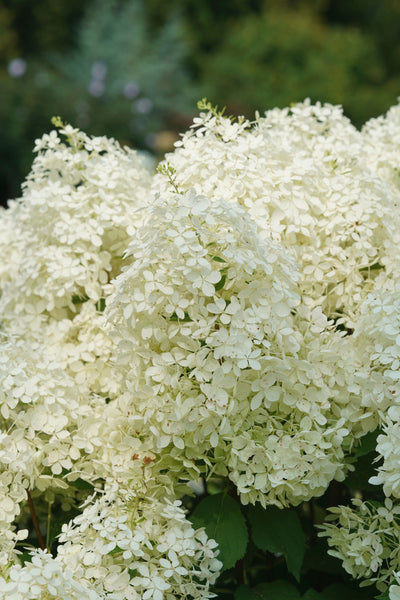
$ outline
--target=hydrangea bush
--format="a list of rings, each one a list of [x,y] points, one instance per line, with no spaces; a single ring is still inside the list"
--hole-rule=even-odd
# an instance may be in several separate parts
[[[218,597],[239,600],[331,600],[338,597],[400,599],[400,355],[399,166],[400,104],[357,131],[337,106],[304,103],[256,115],[255,121],[229,118],[202,100],[200,115],[157,169],[138,153],[106,138],[92,138],[55,118],[56,129],[36,141],[36,157],[21,194],[0,216],[2,263],[0,267],[0,599],[174,600]],[[353,579],[368,587],[361,593]]]

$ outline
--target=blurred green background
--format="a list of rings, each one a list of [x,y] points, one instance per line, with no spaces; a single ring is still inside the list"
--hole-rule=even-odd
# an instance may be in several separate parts
[[[400,96],[400,0],[33,0],[0,0],[0,203],[20,194],[20,185],[30,168],[34,140],[51,128],[50,119],[54,114],[89,133],[114,137],[123,143],[147,150],[159,158],[171,148],[180,131],[185,131],[197,111],[195,102],[204,96],[230,113],[253,116],[256,109],[262,112],[275,106],[284,106],[305,98],[342,104],[347,114],[358,127],[369,118],[385,112]]]

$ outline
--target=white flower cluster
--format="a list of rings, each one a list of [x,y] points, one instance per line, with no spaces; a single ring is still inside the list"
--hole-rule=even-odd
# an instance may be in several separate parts
[[[113,484],[100,498],[87,504],[82,513],[68,525],[64,525],[60,540],[61,544],[56,561],[68,568],[72,568],[76,577],[89,588],[94,588],[100,597],[122,600],[132,600],[143,598],[158,600],[180,597],[201,598],[210,597],[209,588],[214,582],[222,565],[214,556],[215,542],[208,539],[203,530],[195,531],[187,520],[179,502],[161,502],[134,491],[125,489],[120,485]]]
[[[301,288],[303,293],[310,296],[314,304],[322,305],[327,315],[335,316],[340,313],[351,319],[371,286],[365,284],[376,273],[369,267],[390,261],[389,240],[398,235],[393,215],[396,199],[389,185],[371,169],[365,156],[363,135],[354,128],[339,107],[304,102],[289,109],[275,109],[258,118],[252,125],[246,121],[231,124],[230,119],[208,112],[203,113],[186,134],[173,154],[167,155],[167,160],[176,171],[175,183],[183,191],[193,188],[211,199],[223,198],[228,202],[244,206],[252,218],[293,252],[301,266]]]
[[[382,485],[386,499],[385,503],[387,510],[382,507],[376,510],[354,501],[357,509],[353,510],[346,507],[332,508],[334,524],[324,526],[329,545],[335,548],[332,553],[343,561],[344,568],[355,577],[365,578],[368,582],[398,582],[398,573],[400,569],[400,562],[398,558],[398,540],[400,533],[400,506],[393,506],[392,499],[396,500],[400,498],[400,288],[400,279],[392,274],[391,276],[379,277],[375,291],[369,294],[361,307],[359,316],[356,320],[353,338],[359,359],[369,371],[368,392],[364,394],[363,405],[368,406],[375,406],[375,411],[379,416],[382,432],[377,438],[376,449],[380,460],[376,475],[370,478],[370,484]],[[367,533],[373,531],[381,540],[379,547],[379,556],[375,555],[375,547],[371,543]],[[396,598],[395,591],[399,586],[395,583],[391,587],[390,598]],[[379,578],[374,576],[375,571],[380,570],[382,564],[387,564]],[[360,557],[369,552],[375,556]],[[384,525],[380,520],[384,516],[387,521]],[[354,548],[350,549],[349,544],[353,544]],[[384,591],[385,586],[379,588]]]
[[[214,541],[192,527],[179,504],[185,481],[214,474],[229,477],[243,503],[294,505],[324,493],[332,479],[342,480],[351,466],[348,457],[365,434],[383,426],[377,449],[384,459],[374,482],[383,484],[385,493],[399,498],[400,289],[398,173],[395,138],[400,132],[399,106],[358,132],[335,106],[303,103],[288,109],[274,109],[252,123],[227,119],[208,106],[154,177],[139,154],[104,138],[91,138],[67,125],[37,141],[37,155],[21,197],[0,213],[0,304],[1,324],[0,361],[0,599],[60,597],[119,600],[172,600],[179,597],[208,598],[221,566]],[[380,532],[397,526],[397,513],[388,500],[385,508],[337,509],[341,526],[327,525],[329,543],[353,575],[391,585],[391,595],[396,598],[400,568]],[[97,488],[59,538],[56,556],[37,550],[23,566],[18,557],[31,504],[41,498],[68,508],[82,502],[93,487]]]
[[[210,597],[209,587],[215,580],[221,565],[216,559],[215,543],[200,530],[195,532],[181,509],[165,500],[174,491],[179,494],[179,473],[171,477],[161,459],[154,468],[155,456],[151,443],[143,439],[136,414],[128,411],[119,397],[121,374],[113,359],[116,349],[104,317],[104,309],[113,287],[112,280],[120,271],[123,253],[143,218],[143,208],[148,206],[152,176],[145,163],[134,151],[121,149],[112,139],[91,138],[67,126],[37,141],[38,155],[25,185],[23,198],[13,202],[0,218],[1,246],[5,259],[0,271],[0,296],[2,336],[0,342],[0,536],[0,598],[8,599],[62,597],[68,599],[126,598],[121,581],[125,582],[130,598],[140,598],[147,591],[146,598],[173,598],[186,593],[196,598]],[[80,575],[81,564],[72,559],[80,551],[85,519],[91,519],[99,506],[94,501],[77,523],[56,558],[39,550],[23,567],[19,562],[20,548],[29,532],[22,528],[36,505],[41,518],[40,499],[50,508],[57,501],[65,511],[80,503],[93,483],[101,488],[106,479],[121,483],[146,486],[145,508],[128,517],[131,537],[140,538],[145,548],[136,553],[134,569],[120,568],[117,557],[105,561],[107,573],[101,592],[97,592],[90,576],[84,583]],[[145,582],[146,565],[152,568],[149,583]],[[115,502],[111,507],[106,526],[117,507]],[[127,520],[126,507],[120,501],[118,505]],[[151,551],[153,539],[158,539],[160,546]],[[100,530],[93,527],[92,532],[101,540]],[[163,539],[166,546],[163,556],[160,545]],[[135,519],[146,523],[143,531]],[[153,575],[156,569],[160,572],[154,584]]]
[[[393,505],[391,498],[386,498],[384,505],[378,507],[373,504],[356,499],[352,499],[356,509],[342,506],[329,508],[331,513],[323,527],[324,531],[318,534],[328,538],[328,544],[332,549],[327,552],[341,560],[346,571],[356,579],[363,579],[360,586],[366,586],[374,583],[380,591],[385,591],[389,582],[396,580],[395,575],[400,569],[400,562],[398,549],[400,542],[400,505]],[[328,523],[333,520],[340,525]]]
[[[158,451],[182,462],[189,475],[196,476],[196,463],[200,457],[234,482],[244,503],[259,501],[263,504],[296,504],[323,493],[333,478],[343,478],[344,452],[353,439],[376,426],[376,419],[360,405],[358,380],[363,376],[356,373],[345,352],[350,352],[341,335],[329,328],[329,323],[318,307],[312,310],[300,302],[298,291],[299,274],[288,252],[256,226],[240,206],[189,193],[165,193],[152,204],[147,222],[138,231],[127,252],[133,263],[116,279],[117,292],[110,305],[109,315],[120,339],[118,363],[124,374],[122,391],[132,410],[142,417],[142,426]]]
[[[146,203],[151,182],[151,174],[142,158],[132,150],[123,150],[115,141],[104,138],[91,138],[67,125],[59,134],[55,131],[36,142],[38,154],[23,189],[23,199],[12,202],[10,208],[2,214],[0,244],[2,256],[7,258],[0,271],[0,309],[3,325],[9,333],[41,342],[45,338],[47,347],[54,346],[53,353],[79,386],[106,396],[116,394],[111,362],[112,346],[103,327],[103,312],[110,290],[110,282],[119,271],[123,252],[141,219],[141,210]]]

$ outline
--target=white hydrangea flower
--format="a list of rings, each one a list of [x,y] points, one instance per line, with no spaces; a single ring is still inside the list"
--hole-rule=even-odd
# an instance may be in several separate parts
[[[371,483],[382,485],[385,495],[392,495],[396,498],[400,497],[400,458],[398,449],[400,438],[400,322],[400,282],[397,278],[380,278],[380,285],[374,292],[369,294],[361,307],[360,314],[355,323],[355,329],[352,338],[359,358],[369,370],[370,374],[366,383],[363,399],[363,405],[371,407],[379,418],[378,422],[383,426],[383,433],[378,436],[376,449],[383,461],[378,468],[378,474],[370,479]]]
[[[0,267],[0,307],[3,332],[0,357],[0,599],[88,598],[92,600],[172,600],[177,597],[209,598],[220,567],[215,544],[201,529],[195,532],[175,498],[183,495],[183,481],[213,472],[231,478],[243,503],[294,505],[323,493],[333,479],[342,480],[349,468],[346,458],[362,436],[384,424],[376,448],[384,460],[372,482],[383,484],[385,493],[399,497],[400,345],[398,170],[394,135],[400,122],[398,107],[358,132],[335,106],[305,103],[269,112],[252,124],[242,119],[235,123],[211,112],[201,114],[155,179],[137,154],[105,138],[90,138],[69,125],[36,141],[37,157],[20,198],[0,213],[0,244],[5,258]],[[390,597],[398,594],[398,509],[388,498],[383,507],[336,508],[341,527],[326,525],[330,545],[349,573],[390,588]],[[51,503],[57,496],[68,509],[86,496],[73,487],[79,478],[107,490],[86,499],[80,515],[63,528],[57,558],[36,551],[30,564],[19,565],[18,554],[27,512],[27,490]],[[346,334],[335,329],[331,316],[346,326]],[[397,536],[395,546],[388,544],[386,533]],[[376,134],[376,154],[371,141]]]
[[[65,600],[100,600],[105,597],[97,594],[95,590],[85,586],[79,581],[73,578],[72,572],[67,568],[64,572],[51,555],[38,549],[32,556],[31,562],[26,562],[24,566],[18,565],[12,565],[5,577],[0,576],[0,600],[46,600],[50,598],[61,598]]]
[[[0,552],[0,575],[5,572],[10,564],[18,562],[18,556],[22,553],[16,549],[16,545],[28,537],[28,529],[20,529],[15,532],[15,527],[10,524],[0,520],[0,537],[1,541]],[[4,490],[1,490],[0,494],[4,494]]]
[[[290,255],[252,222],[243,209],[231,203],[212,201],[191,191],[185,194],[165,194],[153,203],[147,223],[139,229],[127,250],[132,263],[116,281],[116,294],[110,306],[109,314],[120,340],[117,361],[123,375],[124,402],[135,412],[158,452],[179,463],[188,477],[196,477],[199,457],[222,474],[228,474],[237,486],[243,502],[295,504],[323,492],[333,478],[343,478],[344,453],[355,439],[376,427],[376,418],[361,406],[357,374],[350,359],[351,350],[340,334],[330,330],[328,321],[319,308],[312,310],[301,304],[297,284],[299,277]]]
[[[103,138],[91,138],[67,125],[58,135],[54,132],[37,143],[38,153],[29,176],[23,187],[23,197],[11,204],[11,208],[1,214],[0,225],[2,254],[7,258],[0,269],[0,310],[3,322],[8,332],[53,346],[53,352],[80,388],[109,397],[118,394],[118,384],[111,364],[112,346],[104,325],[103,311],[111,290],[110,280],[119,273],[122,256],[130,237],[141,220],[141,212],[147,203],[152,176],[143,159],[134,150],[122,149],[116,141]]]
[[[400,130],[400,102],[398,104],[390,108],[385,115],[370,119],[362,128],[362,133],[365,145],[364,152],[372,171],[376,173],[380,178],[388,182],[397,192],[400,188],[399,169],[400,163],[398,151],[398,137]]]
[[[217,559],[216,542],[207,538],[203,530],[194,530],[186,518],[179,501],[169,502],[152,498],[145,490],[135,492],[134,488],[125,489],[120,485],[111,484],[101,496],[87,504],[82,513],[67,526],[63,526],[57,558],[57,563],[73,570],[74,577],[89,587],[94,587],[101,597],[123,600],[127,598],[152,598],[156,600],[169,599],[179,597],[212,598],[209,588],[216,580],[222,565]]]
[[[385,591],[390,584],[396,582],[396,574],[400,568],[400,562],[398,550],[400,539],[400,525],[399,521],[400,507],[387,498],[384,507],[357,499],[353,499],[354,508],[343,506],[330,508],[331,515],[327,517],[327,522],[320,526],[321,531],[319,535],[327,538],[330,549],[328,553],[340,559],[345,570],[356,579],[363,579],[360,585],[365,586],[375,584],[379,591]]]
[[[328,105],[312,105],[307,101],[287,109],[274,109],[252,122],[231,123],[230,119],[203,112],[166,160],[174,170],[174,185],[183,192],[192,188],[211,199],[224,198],[227,202],[240,203],[260,226],[271,230],[273,236],[293,252],[301,266],[301,283],[303,292],[311,296],[313,302],[322,305],[328,316],[344,315],[352,319],[370,286],[366,280],[373,279],[377,271],[368,267],[384,264],[391,251],[391,239],[397,232],[392,219],[394,202],[392,190],[369,167],[363,156],[364,138],[343,115],[341,108]],[[168,190],[169,182],[160,174],[154,185]]]

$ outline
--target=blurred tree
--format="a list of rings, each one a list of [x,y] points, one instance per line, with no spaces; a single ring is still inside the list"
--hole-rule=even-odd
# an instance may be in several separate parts
[[[0,193],[3,198],[19,195],[18,185],[28,171],[32,158],[33,140],[51,127],[50,119],[55,114],[93,134],[104,134],[141,148],[153,149],[156,144],[155,134],[168,127],[174,115],[188,112],[190,121],[201,93],[192,83],[185,67],[185,57],[189,54],[182,32],[182,21],[174,14],[160,26],[152,26],[144,1],[93,0],[89,2],[75,34],[75,45],[67,51],[54,50],[50,52],[47,46],[46,58],[38,56],[26,60],[16,57],[0,71],[0,122],[7,123],[7,135],[0,139]],[[174,139],[171,135],[162,137],[162,141]],[[49,36],[52,31],[43,25]]]
[[[112,135],[132,142],[142,147],[151,146],[151,135],[165,126],[172,113],[193,111],[199,94],[184,67],[188,52],[184,38],[181,18],[174,13],[158,27],[153,27],[144,0],[121,2],[114,0],[95,0],[90,6],[81,23],[76,48],[68,54],[53,57],[54,73],[62,90],[61,95],[67,102],[64,115],[78,125],[86,128],[91,132]]]
[[[255,109],[263,110],[275,105],[285,105],[305,97],[344,104],[346,112],[359,125],[368,118],[386,110],[400,94],[400,0],[225,0],[89,0],[2,0],[0,8],[0,117],[3,132],[0,141],[0,195],[18,195],[18,185],[31,164],[33,140],[50,127],[50,116],[57,114],[92,133],[104,133],[141,147],[169,144],[174,135],[171,130],[185,130],[195,109],[196,100],[204,95],[236,112],[252,115]],[[155,134],[164,129],[162,137]]]
[[[251,115],[255,110],[287,105],[305,98],[343,104],[347,113],[359,125],[371,116],[387,109],[396,99],[396,92],[400,82],[398,78],[388,79],[386,68],[373,39],[353,27],[327,26],[315,11],[272,8],[261,15],[250,15],[235,23],[225,32],[224,39],[214,54],[203,56],[203,80],[209,97],[219,104],[227,105],[230,110]]]
[[[11,59],[18,55],[19,51],[18,44],[18,37],[12,26],[12,14],[5,6],[0,6],[0,63],[2,67],[6,66]]]
[[[75,28],[92,0],[41,0],[37,2],[30,0],[2,0],[2,4],[12,17],[12,24],[22,55],[32,57],[44,54],[49,51],[60,50],[65,50],[74,43]]]
[[[373,38],[380,51],[382,56],[389,71],[394,74],[399,72],[400,60],[400,0],[381,0],[377,3],[376,0],[353,0],[349,2],[346,0],[330,0],[327,5],[324,15],[326,20],[332,23],[349,24],[359,28]]]

